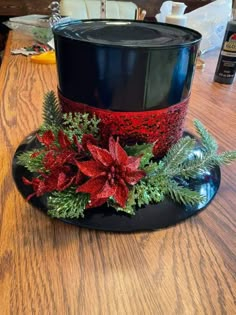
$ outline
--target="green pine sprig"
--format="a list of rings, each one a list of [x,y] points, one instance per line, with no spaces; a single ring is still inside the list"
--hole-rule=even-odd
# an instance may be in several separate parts
[[[43,162],[44,154],[45,156],[44,152],[41,153],[36,156],[33,155],[36,153],[38,153],[38,150],[34,149],[36,150],[27,151],[20,154],[19,155],[17,158],[17,164],[23,166],[29,171],[33,173],[35,172],[44,171]]]
[[[52,192],[48,198],[48,214],[53,217],[58,218],[77,218],[84,217],[84,211],[89,201],[89,194],[81,193],[76,193],[76,189],[74,188],[70,188],[66,190],[59,192]]]
[[[137,195],[137,203],[139,206],[151,203],[158,203],[163,200],[165,196],[169,196],[171,198],[175,201],[186,205],[203,202],[203,197],[197,192],[193,191],[187,187],[182,186],[173,178],[165,174],[156,172],[155,174],[150,177],[146,177],[139,183],[135,185],[135,189],[140,192]]]
[[[185,161],[180,165],[178,169],[176,169],[175,176],[183,177],[185,179],[193,178],[200,174],[205,172],[215,167],[215,166],[219,166],[229,164],[236,159],[236,151],[230,151],[224,152],[220,154],[217,152],[218,146],[215,140],[212,136],[203,125],[202,123],[197,120],[193,121],[197,131],[197,132],[200,137],[200,141],[203,146],[202,152],[198,152],[198,154],[193,156]],[[174,150],[174,147],[170,150],[170,151]]]
[[[204,147],[206,151],[211,152],[211,154],[216,153],[218,149],[218,145],[214,138],[213,138],[204,126],[199,120],[194,120],[194,125],[198,134],[199,135],[201,139],[201,143],[203,147]]]
[[[166,194],[172,199],[177,202],[186,205],[192,205],[196,204],[201,203],[205,200],[205,197],[200,194],[199,193],[188,188],[184,187],[180,185],[174,180],[168,179],[167,183],[166,184],[166,189],[167,193]]]
[[[182,177],[187,180],[187,179],[194,178],[200,174],[201,174],[211,169],[217,165],[215,157],[210,154],[206,153],[205,155],[201,154],[197,156],[195,156],[183,163],[175,173],[176,178],[177,177]]]
[[[172,147],[168,152],[164,158],[162,159],[163,167],[163,172],[166,176],[170,177],[174,177],[175,176],[179,173],[179,169],[181,168],[183,163],[188,159],[191,153],[194,148],[196,143],[195,139],[192,138],[188,136],[182,138],[174,145]]]
[[[225,165],[229,164],[235,160],[236,160],[236,151],[228,151],[224,152],[218,155],[215,160],[215,163],[220,166],[221,165]]]
[[[52,126],[60,126],[60,125],[62,121],[62,115],[61,108],[58,101],[56,96],[54,92],[52,91],[47,92],[44,97],[43,108],[43,125],[48,127],[49,130],[51,127]]]

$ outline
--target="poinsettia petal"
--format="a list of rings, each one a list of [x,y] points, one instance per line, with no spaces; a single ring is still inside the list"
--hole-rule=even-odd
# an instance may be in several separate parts
[[[62,173],[59,173],[57,183],[57,189],[58,191],[62,191],[69,187],[71,185],[74,180],[74,176],[70,177],[68,177],[64,172],[60,172]]]
[[[95,145],[97,145],[97,141],[92,134],[84,134],[81,141],[83,149],[86,150],[88,149],[87,146],[88,143]]]
[[[32,185],[32,181],[29,180],[23,176],[22,179],[23,183],[26,185]]]
[[[120,145],[118,141],[115,144],[115,149],[116,159],[118,162],[118,163],[122,165],[127,163],[128,156],[126,152]]]
[[[82,149],[82,145],[80,144],[76,135],[73,135],[73,141],[77,148],[77,152],[80,154]]]
[[[68,163],[72,163],[74,162],[74,158],[76,154],[74,151],[68,150],[64,150],[66,151],[60,152],[59,155],[58,153],[54,159],[55,161],[53,166],[55,167],[59,167],[63,166],[66,162]]]
[[[53,151],[49,151],[44,157],[43,160],[43,164],[45,168],[49,170],[53,168],[55,163],[55,156]]]
[[[127,162],[126,166],[131,170],[133,170],[133,171],[138,169],[139,165],[140,165],[141,157],[129,156]]]
[[[83,192],[91,194],[92,197],[101,191],[106,182],[106,177],[104,176],[97,176],[99,177],[92,178],[88,180],[88,181],[81,185],[77,188],[76,192]]]
[[[88,143],[87,146],[88,149],[95,160],[101,163],[105,166],[109,166],[113,163],[113,159],[111,155],[106,149],[102,149],[90,143]]]
[[[60,145],[61,148],[64,149],[71,145],[70,141],[67,135],[66,136],[62,130],[59,130],[58,135],[58,141]]]
[[[38,140],[46,146],[48,147],[52,144],[55,139],[53,132],[50,130],[49,130],[45,132],[44,133],[42,136],[43,137],[37,136]]]
[[[85,178],[85,176],[79,169],[75,177],[75,184],[77,185],[81,183],[82,183],[82,182]]]
[[[79,162],[76,161],[76,164],[80,171],[84,174],[90,177],[96,176],[94,177],[96,177],[100,175],[104,172],[105,169],[104,168],[101,164],[93,160],[89,160],[91,161]]]
[[[135,184],[140,180],[146,175],[145,171],[141,170],[136,170],[138,171],[134,171],[126,172],[126,173],[124,177],[124,179],[128,184],[133,185]]]
[[[103,185],[102,191],[97,194],[96,197],[96,198],[100,199],[101,198],[107,198],[112,197],[115,193],[116,189],[116,185],[113,185],[111,186],[108,180],[107,180],[104,186]]]
[[[125,207],[129,192],[128,187],[123,183],[121,182],[117,185],[115,193],[113,196],[116,202],[123,208]]]
[[[37,197],[42,195],[46,193],[48,191],[46,187],[44,182],[42,181],[38,181],[40,182],[35,182],[35,186],[33,183],[33,188],[36,192],[36,195]]]
[[[29,201],[32,197],[36,195],[35,191],[34,193],[31,194],[27,196],[26,200]]]
[[[109,139],[109,151],[113,159],[116,160],[116,143],[113,137],[111,136]]]

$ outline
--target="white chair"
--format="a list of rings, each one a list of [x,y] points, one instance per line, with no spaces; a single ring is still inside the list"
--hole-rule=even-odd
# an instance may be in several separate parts
[[[61,15],[79,19],[87,19],[100,18],[100,9],[101,1],[97,0],[61,0],[60,4],[61,6]],[[135,19],[135,12],[137,8],[136,4],[131,2],[113,1],[106,1],[106,18],[113,19]]]

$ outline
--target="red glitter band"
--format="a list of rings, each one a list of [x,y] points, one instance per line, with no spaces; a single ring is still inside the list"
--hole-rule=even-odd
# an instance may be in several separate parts
[[[181,102],[164,109],[136,112],[118,112],[97,108],[81,103],[69,100],[58,91],[61,106],[64,113],[71,112],[85,112],[96,115],[101,120],[99,128],[100,126],[101,139],[107,141],[110,135],[119,136],[121,144],[148,143],[155,142],[154,150],[154,154],[159,157],[163,156],[171,146],[177,142],[181,137],[183,133],[184,123],[185,117],[187,112],[188,98]]]

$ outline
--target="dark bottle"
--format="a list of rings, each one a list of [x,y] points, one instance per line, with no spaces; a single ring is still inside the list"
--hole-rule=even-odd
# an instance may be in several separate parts
[[[228,22],[223,42],[216,69],[215,75],[214,77],[214,81],[225,84],[232,84],[234,80],[236,69],[236,20],[235,20]]]

